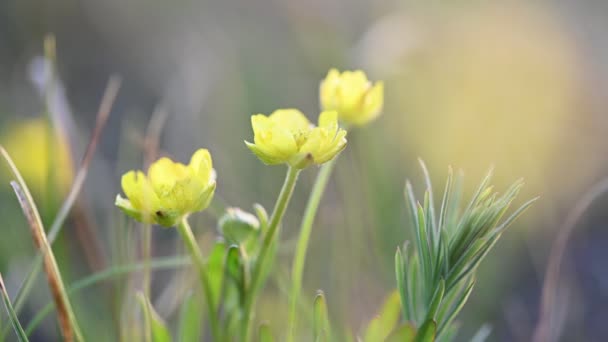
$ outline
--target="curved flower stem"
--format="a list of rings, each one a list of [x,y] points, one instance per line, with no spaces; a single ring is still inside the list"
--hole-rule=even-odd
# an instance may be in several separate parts
[[[295,168],[289,167],[285,180],[280,193],[278,197],[258,256],[252,277],[250,290],[245,299],[243,310],[243,319],[241,329],[241,341],[249,341],[250,329],[252,318],[252,309],[255,303],[257,297],[257,293],[262,286],[263,274],[270,260],[268,258],[271,248],[275,243],[278,236],[279,226],[288,204],[293,193],[300,170]]]
[[[220,336],[219,321],[215,310],[215,306],[208,277],[205,263],[200,249],[188,222],[185,216],[180,222],[177,227],[191,257],[193,264],[198,268],[201,283],[206,300],[210,322],[212,336],[214,341],[221,341]]]
[[[287,342],[293,342],[296,329],[296,308],[301,291],[302,283],[302,279],[308,245],[314,220],[322,197],[330,177],[337,158],[334,158],[322,166],[318,174],[308,201],[300,228],[300,233],[297,244],[292,269],[292,285],[289,298],[290,302],[289,307],[288,334]]]

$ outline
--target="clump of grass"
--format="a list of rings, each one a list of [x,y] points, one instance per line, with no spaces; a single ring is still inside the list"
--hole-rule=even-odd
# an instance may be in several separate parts
[[[450,167],[439,211],[435,209],[434,195],[429,175],[424,163],[420,161],[426,182],[426,188],[422,202],[417,200],[410,182],[406,182],[405,193],[411,217],[410,225],[415,237],[412,244],[406,243],[397,250],[395,257],[395,272],[404,320],[426,334],[427,329],[439,341],[449,341],[458,328],[453,321],[466,302],[473,289],[476,279],[476,270],[509,225],[531,205],[537,198],[527,201],[508,217],[504,217],[523,185],[522,179],[514,182],[502,195],[494,191],[494,187],[490,184],[492,171],[488,172],[466,207],[462,208],[462,173],[455,179]]]

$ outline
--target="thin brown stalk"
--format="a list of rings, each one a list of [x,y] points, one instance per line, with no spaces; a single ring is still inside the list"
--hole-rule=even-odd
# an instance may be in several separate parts
[[[560,274],[562,262],[566,251],[567,243],[575,228],[577,223],[595,200],[602,195],[608,192],[608,177],[596,184],[587,191],[568,214],[563,224],[560,228],[557,237],[552,246],[544,281],[540,306],[539,311],[539,320],[536,326],[533,338],[533,342],[551,342],[558,338],[552,333],[553,313],[557,311],[554,306],[560,281]]]
[[[54,256],[47,238],[38,212],[33,201],[28,201],[31,196],[26,188],[22,188],[20,184],[15,181],[11,181],[11,185],[17,197],[30,227],[34,243],[43,255],[44,267],[51,293],[57,309],[59,323],[62,335],[65,341],[83,340],[70,303]]]
[[[90,163],[96,150],[101,134],[104,128],[119,90],[122,82],[119,76],[114,75],[110,77],[97,114],[95,127],[93,133],[89,142],[69,193],[57,215],[49,232],[49,239],[52,243],[56,238],[61,228],[81,190],[89,170]]]

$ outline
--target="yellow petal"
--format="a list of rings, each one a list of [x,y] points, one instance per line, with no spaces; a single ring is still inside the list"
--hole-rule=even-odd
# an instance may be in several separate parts
[[[213,169],[211,155],[207,149],[198,149],[193,155],[190,162],[189,166],[192,170],[194,175],[204,184],[207,184],[211,182],[213,173]]]
[[[323,111],[319,116],[319,127],[323,127],[327,128],[332,129],[338,125],[338,114],[336,111],[332,110],[330,111]]]
[[[163,157],[151,165],[148,171],[148,176],[153,187],[159,197],[163,197],[165,193],[171,189],[177,181],[187,176],[188,172],[184,165],[174,162],[168,158]]]
[[[269,153],[266,152],[266,150],[257,145],[253,144],[249,142],[245,141],[246,146],[263,162],[268,165],[272,165],[281,164],[286,162],[286,160],[281,158],[278,158]]]
[[[254,142],[258,147],[261,150],[268,155],[280,159],[286,159],[293,154],[297,152],[297,145],[293,133],[286,127],[282,127],[276,122],[263,115],[259,114],[252,117],[252,124],[254,132]]]
[[[340,129],[335,136],[333,140],[322,148],[319,152],[316,157],[315,163],[321,164],[326,162],[332,159],[338,155],[346,146],[347,142],[346,137],[347,131]]]
[[[311,128],[311,123],[302,112],[296,109],[280,109],[275,111],[271,114],[269,118],[274,122],[281,128],[289,130],[292,134],[296,134],[302,132],[308,132]]]
[[[381,112],[383,108],[384,98],[384,86],[383,82],[377,82],[368,92],[365,96],[361,118],[357,123],[360,124],[364,124],[376,118]]]
[[[149,213],[159,207],[159,200],[154,191],[150,183],[144,173],[140,171],[130,171],[122,176],[121,183],[122,187],[125,194],[134,208],[145,213]]]

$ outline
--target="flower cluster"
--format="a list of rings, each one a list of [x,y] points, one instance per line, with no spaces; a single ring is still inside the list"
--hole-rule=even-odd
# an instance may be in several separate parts
[[[339,123],[361,125],[369,122],[379,115],[383,105],[383,85],[381,81],[372,85],[362,71],[346,71],[342,73],[332,68],[320,85],[321,112],[317,127],[311,123],[303,113],[296,109],[280,109],[267,116],[263,114],[257,114],[250,117],[254,135],[253,143],[244,141],[248,148],[263,162],[270,165],[286,164],[295,169],[302,169],[312,165],[319,165],[327,162],[336,157],[346,146],[346,130],[340,127]],[[150,166],[147,175],[140,171],[130,171],[122,176],[122,188],[126,197],[117,196],[115,204],[130,216],[141,222],[158,224],[169,227],[175,225],[187,215],[205,209],[210,203],[216,186],[211,157],[207,149],[199,149],[192,157],[190,164],[186,165],[162,158]]]

